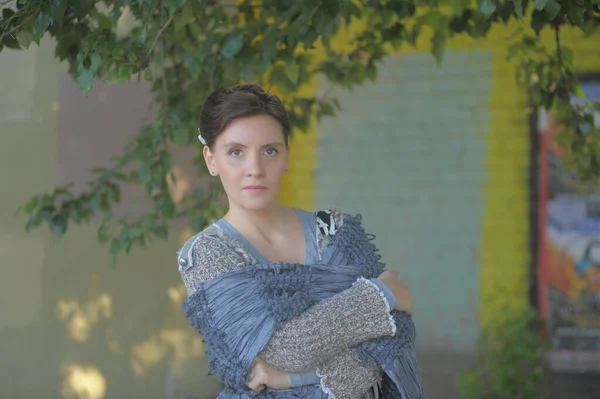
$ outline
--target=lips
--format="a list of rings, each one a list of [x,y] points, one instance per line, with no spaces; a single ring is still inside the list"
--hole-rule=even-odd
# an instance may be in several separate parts
[[[244,190],[249,191],[263,191],[267,189],[267,187],[266,186],[254,185],[252,186],[248,186],[244,187]]]

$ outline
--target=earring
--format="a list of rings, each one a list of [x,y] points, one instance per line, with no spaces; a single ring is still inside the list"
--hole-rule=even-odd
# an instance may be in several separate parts
[[[217,172],[215,171],[210,171],[210,174],[214,176],[217,176]]]

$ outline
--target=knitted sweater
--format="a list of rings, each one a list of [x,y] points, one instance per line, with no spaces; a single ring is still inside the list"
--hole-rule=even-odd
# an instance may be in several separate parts
[[[299,373],[317,369],[322,389],[336,399],[358,399],[368,397],[370,389],[382,379],[382,370],[378,365],[362,366],[356,345],[374,338],[394,335],[395,325],[389,313],[389,305],[377,286],[363,278],[350,288],[338,295],[315,305],[304,312],[282,324],[259,355],[262,359],[274,367],[290,373]],[[223,273],[257,263],[258,256],[239,235],[232,234],[220,223],[212,225],[188,241],[180,251],[180,272],[189,295],[203,282],[211,280]],[[306,244],[314,247],[318,257],[322,255],[329,241],[343,223],[344,215],[335,210],[315,213],[313,226],[305,225],[305,232],[313,227],[306,239]]]

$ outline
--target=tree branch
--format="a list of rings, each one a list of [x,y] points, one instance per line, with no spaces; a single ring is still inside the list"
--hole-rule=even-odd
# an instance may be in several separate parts
[[[144,64],[144,67],[148,65],[150,61],[150,58],[155,48],[159,41],[162,37],[165,30],[170,25],[174,18],[180,11],[179,9],[174,12],[171,15],[160,29],[155,37],[151,46],[146,56],[146,60]],[[161,24],[164,18],[164,0],[161,3]]]
[[[165,39],[162,33],[176,14],[176,12],[174,12],[163,26],[163,27],[157,36],[155,40],[156,43],[157,38],[161,37],[160,50],[160,64],[162,75],[162,84],[163,106],[164,107],[163,111],[165,114],[163,121],[164,126],[169,126],[168,116],[169,100],[167,82],[167,76],[165,66]],[[164,20],[165,9],[164,6],[164,0],[161,0],[161,25]],[[166,145],[166,137],[163,141],[165,151],[167,150]]]
[[[558,24],[554,24],[554,39],[556,42],[556,57],[558,60],[558,67],[560,70],[560,75],[563,81],[563,83],[566,82],[566,79],[564,71],[564,63],[562,55],[562,50],[560,47],[560,28]]]
[[[26,24],[34,17],[37,15],[37,11],[33,13],[22,21],[22,22],[8,31],[4,32],[0,35],[0,40],[16,31],[22,27]]]

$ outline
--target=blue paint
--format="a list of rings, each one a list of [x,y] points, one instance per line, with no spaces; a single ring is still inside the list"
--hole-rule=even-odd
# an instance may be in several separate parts
[[[381,68],[377,81],[359,87],[353,92],[334,90],[331,95],[341,101],[343,110],[338,117],[324,120],[318,130],[318,149],[315,190],[316,208],[338,207],[349,213],[362,213],[367,230],[377,235],[376,242],[388,267],[399,271],[402,277],[408,280],[413,292],[419,346],[426,350],[442,350],[470,353],[475,352],[479,329],[478,324],[480,255],[484,201],[483,185],[486,179],[486,155],[489,118],[489,100],[492,78],[492,53],[483,51],[446,52],[443,68],[438,68],[430,54],[399,55],[388,58]]]

